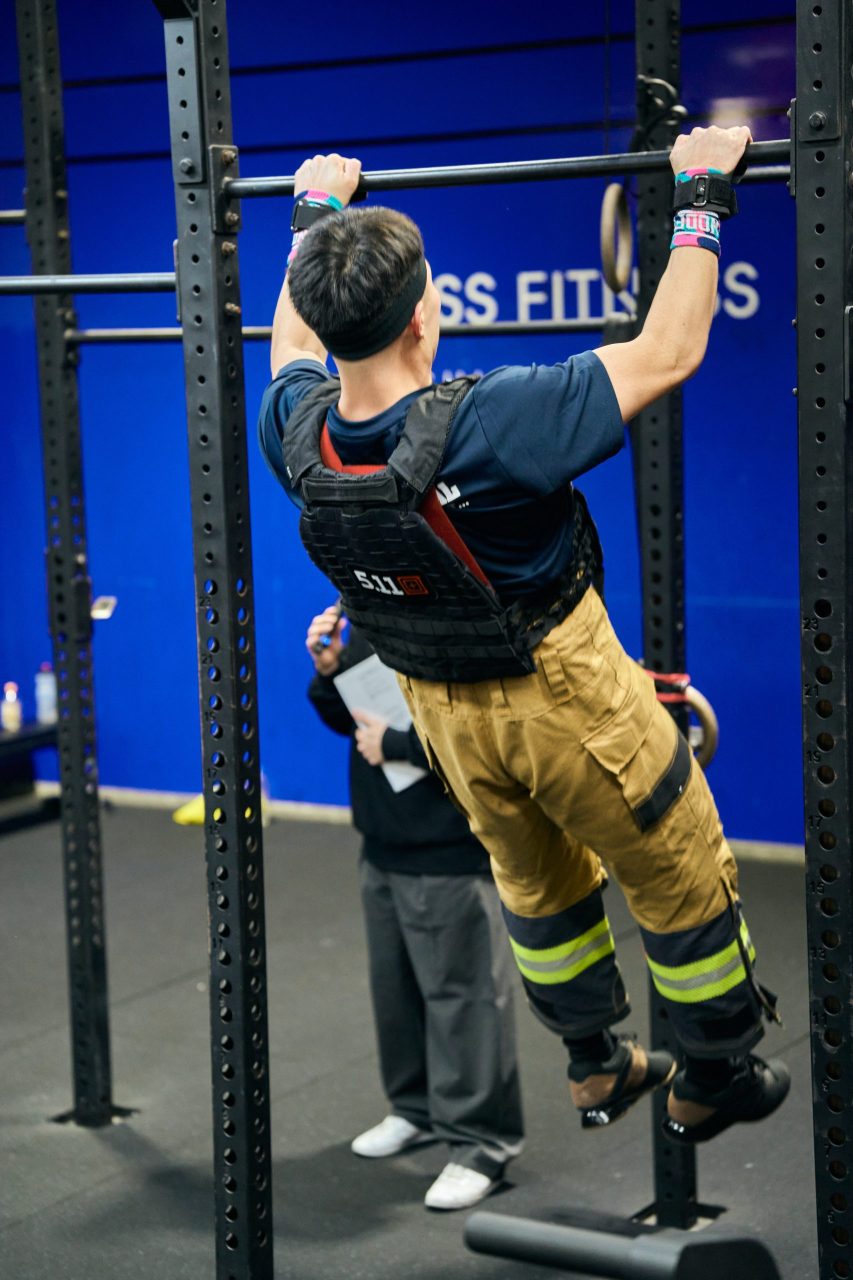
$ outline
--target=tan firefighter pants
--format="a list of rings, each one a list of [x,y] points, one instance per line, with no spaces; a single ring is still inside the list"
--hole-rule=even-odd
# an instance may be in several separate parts
[[[573,612],[536,647],[536,674],[469,684],[442,683],[399,677],[428,756],[476,834],[490,852],[494,876],[502,900],[512,913],[527,917],[552,916],[587,896],[602,880],[601,858],[616,877],[640,926],[659,935],[692,928],[719,917],[736,891],[736,870],[704,773],[694,764],[664,813],[643,831],[639,820],[673,763],[679,738],[673,719],[657,700],[652,679],[623,651],[598,594],[591,588]]]

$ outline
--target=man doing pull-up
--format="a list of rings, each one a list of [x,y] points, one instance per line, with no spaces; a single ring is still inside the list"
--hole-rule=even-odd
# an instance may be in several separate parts
[[[680,137],[672,149],[676,216],[670,259],[640,335],[631,341],[585,352],[553,366],[507,367],[438,387],[431,381],[439,334],[440,302],[418,229],[406,216],[384,208],[347,209],[360,177],[360,162],[334,155],[307,160],[297,172],[294,246],[273,325],[271,382],[264,397],[258,430],[267,462],[302,512],[300,531],[313,560],[334,580],[348,614],[398,673],[427,756],[489,853],[512,946],[532,1010],[568,1046],[570,1091],[585,1128],[611,1123],[648,1091],[670,1084],[664,1130],[674,1142],[703,1142],[736,1122],[758,1120],[778,1108],[790,1087],[786,1067],[751,1054],[774,1003],[753,974],[754,953],[738,898],[737,873],[708,785],[646,672],[626,655],[614,633],[599,591],[602,566],[595,526],[573,481],[623,447],[623,424],[692,375],[704,357],[717,293],[720,218],[735,209],[729,181],[751,137],[748,128],[708,128]],[[682,1066],[611,1032],[630,1010],[602,897],[603,862],[618,881],[640,928],[648,964],[683,1052]],[[324,367],[329,352],[337,362],[339,382]]]

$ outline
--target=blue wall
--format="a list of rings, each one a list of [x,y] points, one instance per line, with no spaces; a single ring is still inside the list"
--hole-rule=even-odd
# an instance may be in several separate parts
[[[530,5],[494,0],[484,27],[481,7],[438,1],[409,21],[397,4],[326,5],[320,25],[310,9],[289,8],[286,26],[273,0],[245,0],[229,13],[235,128],[243,174],[291,173],[305,154],[334,149],[360,156],[368,169],[590,153],[624,148],[633,111],[632,5],[614,0],[610,54],[602,37],[602,6]],[[721,305],[705,367],[686,390],[685,435],[689,670],[719,712],[723,736],[711,779],[731,835],[797,842],[802,826],[796,541],[796,464],[793,206],[783,186],[743,189],[743,215],[725,227]],[[101,781],[115,785],[190,791],[199,787],[200,761],[183,382],[179,347],[86,348],[81,383],[91,567],[96,592],[120,597],[115,617],[95,630]],[[59,0],[75,270],[170,270],[174,220],[160,23],[152,4]],[[390,200],[421,223],[435,274],[443,278],[446,314],[548,317],[622,305],[602,296],[597,243],[601,181],[401,194]],[[263,763],[276,798],[344,803],[344,749],[316,721],[303,696],[310,669],[302,644],[307,620],[333,597],[300,548],[293,511],[264,469],[251,440],[251,476]],[[33,713],[32,674],[49,653],[42,565],[41,472],[31,303],[7,298],[0,307],[6,390],[0,469],[0,680],[17,679]],[[749,120],[758,139],[787,135],[785,110],[794,90],[794,29],[792,4],[723,0],[707,24],[707,6],[684,0],[683,99],[693,116],[723,122]],[[584,486],[600,524],[607,554],[608,601],[627,647],[639,654],[638,564],[628,452],[589,476]],[[288,201],[246,201],[240,248],[246,322],[268,323],[273,310],[290,237]],[[504,363],[555,360],[585,344],[564,338],[480,339],[473,336],[442,343],[435,375]],[[21,204],[21,138],[14,42],[0,44],[0,208]],[[175,323],[170,298],[79,298],[84,326]],[[249,429],[268,374],[266,349],[245,349]],[[22,229],[0,229],[0,273],[30,270]],[[301,65],[332,57],[348,63],[334,69]]]

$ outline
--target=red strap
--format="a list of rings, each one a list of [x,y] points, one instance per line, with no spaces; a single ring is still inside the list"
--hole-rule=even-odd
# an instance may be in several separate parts
[[[420,507],[420,512],[433,531],[468,568],[471,572],[485,587],[492,588],[489,580],[450,520],[439,501],[435,486],[427,493]]]
[[[671,692],[657,688],[657,700],[664,704],[685,704],[687,700],[685,692],[690,683],[690,676],[686,673],[662,673],[646,669],[647,673],[657,685],[669,686]]]
[[[438,500],[437,492],[434,487],[428,491],[419,509],[426,522],[436,534],[484,586],[491,588],[491,584],[476,560],[455,528]],[[332,442],[327,423],[324,423],[320,439],[320,452],[323,463],[329,468],[338,472],[357,475],[373,474],[385,469],[383,465],[353,464],[343,464]]]
[[[325,422],[322,429],[320,440],[320,452],[323,463],[330,469],[351,474],[372,474],[384,469],[383,465],[344,465],[333,445],[329,431],[327,422]]]

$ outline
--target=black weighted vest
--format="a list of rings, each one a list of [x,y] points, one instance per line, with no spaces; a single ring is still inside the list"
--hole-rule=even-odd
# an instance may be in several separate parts
[[[340,382],[333,378],[306,395],[287,420],[282,456],[291,485],[304,499],[299,532],[312,560],[339,590],[345,615],[368,639],[384,664],[408,676],[429,680],[470,682],[535,672],[532,651],[540,640],[572,610],[591,583],[599,582],[602,562],[599,540],[582,495],[575,489],[575,539],[571,574],[535,599],[505,607],[438,505],[434,486],[457,408],[477,379],[463,378],[431,387],[410,405],[400,440],[384,467],[335,470],[323,462],[321,439],[328,409],[340,399]]]

